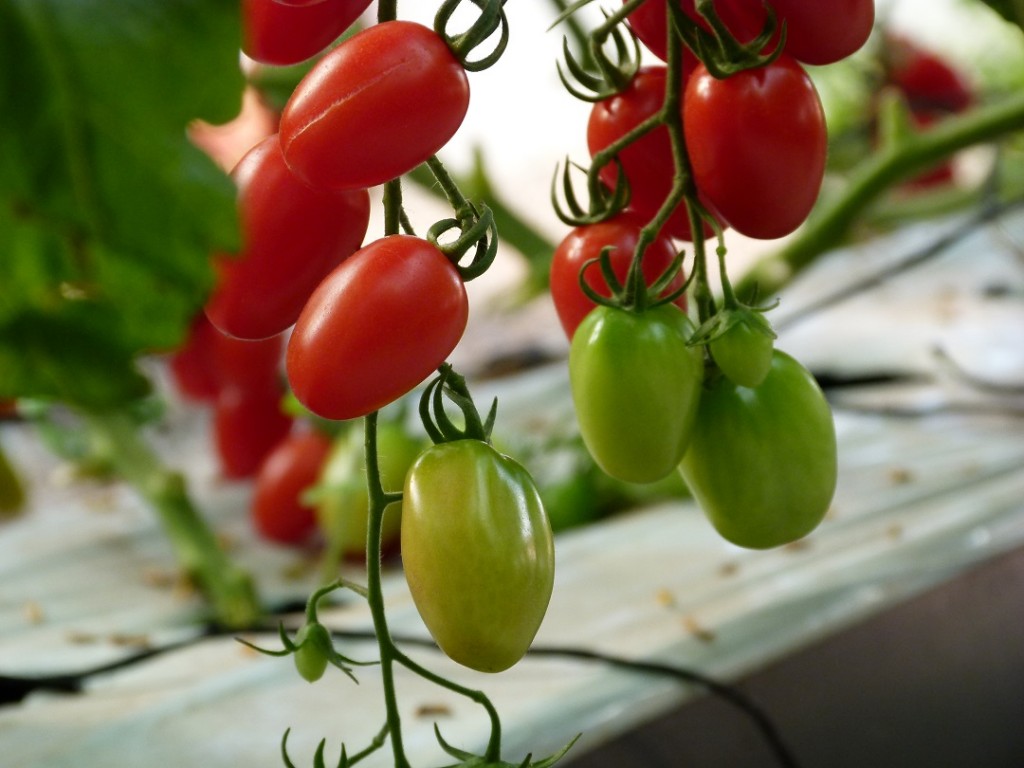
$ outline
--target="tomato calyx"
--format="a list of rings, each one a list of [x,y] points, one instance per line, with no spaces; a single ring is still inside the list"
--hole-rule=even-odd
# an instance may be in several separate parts
[[[473,439],[489,444],[497,410],[497,398],[493,400],[486,417],[482,419],[473,400],[464,377],[454,371],[450,364],[444,363],[438,370],[438,375],[428,383],[420,399],[419,413],[426,432],[434,444]],[[465,423],[461,428],[448,417],[444,403],[445,396],[461,411]]]
[[[631,190],[621,160],[615,155],[610,162],[616,166],[615,186],[612,190],[600,180],[596,163],[589,169],[567,160],[561,172],[556,168],[550,195],[552,206],[557,217],[568,226],[575,227],[598,223],[612,218],[626,209],[630,202]],[[572,174],[573,169],[584,172],[587,179],[587,207],[581,204],[573,187]],[[561,184],[563,203],[559,200],[558,189],[559,174],[561,177]]]
[[[582,292],[597,305],[639,312],[675,302],[686,293],[693,276],[674,289],[669,290],[682,272],[684,252],[679,250],[673,259],[650,285],[646,284],[641,265],[643,252],[648,244],[641,239],[625,279],[620,281],[614,270],[611,260],[612,246],[603,248],[598,258],[588,260],[582,265],[579,275],[579,285]],[[586,279],[586,271],[595,267],[599,268],[610,292],[610,296],[604,296],[592,287]]]
[[[446,741],[441,734],[439,727],[435,724],[435,735],[442,749],[451,756],[456,758],[460,761],[445,768],[549,768],[554,765],[567,753],[580,737],[580,735],[575,736],[570,742],[553,754],[538,761],[533,761],[532,754],[528,754],[523,761],[516,763],[507,762],[488,755],[478,755],[456,748]]]
[[[769,5],[765,5],[766,20],[760,33],[745,44],[739,40],[718,15],[713,0],[695,0],[696,13],[706,22],[711,31],[705,29],[682,10],[679,3],[667,3],[671,23],[677,33],[716,79],[724,79],[740,72],[769,64],[782,54],[786,39],[785,23],[779,25],[775,11]],[[773,40],[778,30],[778,38],[774,48],[765,53],[765,49]]]
[[[589,67],[570,51],[567,37],[563,37],[563,53],[565,60],[565,68],[579,85],[575,85],[563,69],[561,62],[557,63],[557,73],[565,89],[573,96],[583,101],[596,102],[613,96],[624,91],[639,71],[641,63],[641,50],[639,42],[635,37],[623,31],[622,22],[627,14],[625,9],[612,14],[604,11],[605,21],[590,34],[585,55],[594,63]],[[614,48],[614,61],[605,53],[609,38]],[[555,23],[571,15],[574,9],[570,7],[562,13]],[[592,71],[595,65],[598,71]]]
[[[504,10],[504,0],[471,0],[471,4],[481,9],[480,15],[464,32],[450,35],[447,28],[448,23],[464,0],[445,0],[439,8],[435,16],[434,27],[436,33],[445,40],[453,54],[467,71],[481,71],[495,64],[503,53],[507,45],[509,37],[509,26]],[[470,60],[469,55],[496,32],[500,30],[500,37],[491,52],[476,60]]]

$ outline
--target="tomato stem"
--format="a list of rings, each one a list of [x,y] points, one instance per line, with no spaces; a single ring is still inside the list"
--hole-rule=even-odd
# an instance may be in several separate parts
[[[123,411],[82,412],[88,428],[102,447],[115,474],[135,489],[151,506],[157,514],[184,571],[196,584],[210,602],[217,621],[227,627],[240,628],[251,626],[260,616],[262,612],[251,576],[231,561],[221,544],[190,498],[185,480],[181,474],[167,469],[149,445],[140,437],[138,424]]]

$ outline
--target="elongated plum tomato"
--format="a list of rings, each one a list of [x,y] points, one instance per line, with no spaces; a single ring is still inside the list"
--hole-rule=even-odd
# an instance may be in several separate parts
[[[727,540],[739,546],[756,549],[773,548],[804,537],[822,521],[832,500],[837,480],[837,449],[832,413],[820,388],[807,370],[790,356],[776,349],[767,378],[756,388],[740,387],[722,376],[703,391],[691,443],[679,468],[685,481],[716,530]]]
[[[468,108],[469,86],[465,70],[436,32],[415,22],[396,20],[372,26],[348,39],[324,56],[300,82],[282,112],[280,132],[285,159],[291,169],[311,186],[332,189],[349,189],[379,185],[413,169],[446,144],[460,127]]]
[[[298,0],[242,0],[243,52],[255,61],[273,65],[292,65],[306,60],[323,51],[354,23],[369,6],[372,0],[313,0],[305,2]]]
[[[313,292],[290,335],[286,353],[287,376],[295,396],[312,412],[330,420],[359,418],[399,398],[427,378],[451,353],[464,332],[468,317],[468,303],[465,287],[453,263],[429,241],[406,235],[392,235],[370,243],[335,268]]]
[[[599,257],[603,249],[610,246],[609,258],[614,272],[620,282],[625,280],[640,233],[646,221],[633,212],[627,211],[608,221],[576,227],[560,242],[553,255],[550,273],[550,292],[563,329],[570,340],[581,321],[596,305],[581,289],[579,281],[580,271],[584,264]],[[652,284],[672,262],[677,252],[667,237],[658,237],[644,251],[642,269],[646,284]],[[604,297],[610,296],[610,290],[597,264],[587,267],[584,277],[588,286]],[[681,271],[667,290],[672,291],[682,286],[684,277]],[[686,300],[684,294],[675,303],[685,310]]]
[[[694,330],[692,323],[678,307],[668,304],[638,313],[602,305],[588,314],[577,329],[570,346],[569,364],[571,389],[581,436],[597,464],[612,477],[632,483],[652,483],[672,474],[686,450],[697,410],[703,374],[703,357],[700,348],[686,346]]]
[[[283,397],[282,389],[276,383],[272,384],[261,383],[250,387],[225,386],[220,390],[215,404],[213,421],[214,437],[222,473],[226,478],[239,479],[253,477],[265,459],[279,442],[287,436],[293,424],[293,418],[283,412],[281,405]]]
[[[316,482],[331,447],[330,438],[316,431],[293,432],[279,442],[263,461],[255,478],[251,508],[251,516],[256,529],[265,539],[284,544],[301,544],[316,530],[316,519],[313,507],[303,503],[303,493]]]
[[[529,473],[522,466],[482,441],[466,439],[432,446],[421,454],[406,475],[401,530],[403,568],[417,609],[441,650],[460,664],[482,672],[500,672],[522,659],[540,627],[552,593],[554,572],[553,536],[537,489]]]
[[[824,113],[816,89],[806,72],[792,59],[782,55],[769,65],[741,72],[723,80],[716,79],[700,64],[685,89],[683,110],[685,138],[697,187],[728,223],[739,233],[758,239],[776,239],[792,232],[806,219],[818,197],[824,173],[827,149],[827,137]]]
[[[306,300],[327,273],[361,246],[367,229],[370,211],[369,194],[365,189],[340,191],[319,190],[309,187],[292,174],[285,163],[276,134],[264,140],[246,154],[234,171],[243,236],[243,251],[235,256],[219,255],[215,260],[219,280],[205,307],[206,315],[221,332],[243,339],[259,339],[276,335],[294,324]]]
[[[666,68],[661,66],[643,67],[624,92],[595,103],[588,120],[587,133],[588,148],[592,157],[608,147],[660,110],[664,101]],[[623,149],[618,157],[630,186],[630,207],[639,215],[648,220],[655,216],[671,191],[675,172],[669,132],[665,126],[659,126]],[[692,237],[685,205],[681,204],[674,210],[663,230],[672,237],[691,241]],[[610,161],[600,170],[600,179],[610,188],[614,188],[618,177],[618,166]],[[710,236],[712,229],[705,224],[704,237]]]

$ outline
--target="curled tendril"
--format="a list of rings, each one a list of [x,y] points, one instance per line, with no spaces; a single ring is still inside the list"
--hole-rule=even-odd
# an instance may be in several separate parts
[[[737,40],[718,15],[711,0],[697,0],[695,8],[711,28],[712,33],[703,29],[683,12],[677,3],[668,3],[672,26],[704,64],[710,74],[717,79],[723,79],[745,70],[764,66],[774,61],[783,51],[786,38],[785,23],[781,28],[778,41],[774,49],[768,52],[764,51],[779,27],[776,13],[768,4],[764,4],[767,16],[764,27],[758,36],[746,43]]]
[[[346,746],[342,743],[340,756],[336,768],[350,768],[383,746],[386,742],[390,729],[390,725],[386,723],[366,748],[352,756],[348,756]],[[281,743],[281,756],[286,768],[296,768],[287,751],[287,740],[291,729],[287,728],[284,732]],[[314,756],[313,764],[314,768],[326,768],[324,753],[326,746],[326,739],[322,739],[319,743]]]
[[[559,61],[557,67],[558,75],[563,85],[570,94],[583,101],[594,102],[609,98],[623,91],[638,73],[641,62],[641,51],[639,43],[633,35],[623,30],[621,24],[614,22],[612,17],[605,13],[606,22],[592,34],[589,44],[591,57],[597,65],[597,72],[591,71],[571,52],[567,38],[563,38],[563,53],[565,61],[565,70]],[[614,62],[608,57],[604,41],[610,36],[616,56]],[[572,76],[579,85],[573,84],[568,75]]]
[[[437,376],[428,383],[420,399],[419,410],[421,420],[428,435],[435,444],[466,439],[475,439],[488,442],[496,418],[497,400],[493,401],[486,418],[482,419],[473,401],[464,377],[455,372],[450,364],[445,363],[439,367]],[[460,410],[463,416],[464,425],[461,429],[448,417],[445,407],[445,397]]]
[[[481,13],[470,27],[463,32],[454,34],[448,32],[447,26],[456,10],[466,0],[445,0],[435,15],[434,28],[438,35],[445,39],[453,53],[467,71],[481,71],[495,64],[505,51],[509,38],[509,26],[504,10],[505,0],[469,0],[472,4],[481,9]],[[487,55],[475,60],[469,59],[469,55],[496,31],[500,32],[499,40],[492,51]]]
[[[628,181],[617,156],[612,159],[617,168],[615,189],[611,190],[600,180],[596,167],[589,169],[567,160],[561,171],[556,167],[551,190],[551,202],[556,214],[561,221],[569,226],[580,226],[601,222],[613,217],[625,209],[630,200],[631,194]],[[586,208],[581,204],[573,186],[572,177],[573,168],[587,174],[588,202]],[[558,191],[561,176],[561,196],[564,202],[560,201]]]
[[[496,257],[498,244],[498,233],[493,213],[490,208],[482,204],[478,206],[470,202],[466,202],[457,213],[456,217],[441,220],[433,223],[425,237],[447,256],[455,265],[463,281],[467,282],[480,276],[490,267]],[[441,243],[439,238],[453,230],[460,230],[460,235],[453,242]],[[461,261],[470,250],[474,253],[468,264],[463,265]]]

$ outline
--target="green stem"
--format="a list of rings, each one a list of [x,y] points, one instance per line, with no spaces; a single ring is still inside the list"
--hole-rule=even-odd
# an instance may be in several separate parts
[[[854,224],[867,208],[892,186],[909,179],[958,151],[974,145],[992,141],[1024,127],[1024,93],[999,103],[949,118],[926,131],[907,137],[902,141],[875,154],[857,169],[841,195],[821,205],[796,235],[779,251],[757,262],[736,286],[738,295],[747,296],[757,287],[762,296],[774,293],[824,252],[844,242]]]
[[[210,602],[218,622],[231,629],[251,626],[262,613],[251,577],[232,562],[190,499],[184,479],[181,474],[167,469],[156,455],[140,437],[137,424],[126,414],[112,411],[82,413],[89,428],[108,454],[115,474],[134,488],[155,510],[175,552],[180,565]]]
[[[385,610],[382,587],[382,565],[381,561],[383,516],[387,506],[400,498],[400,494],[388,494],[382,488],[377,449],[377,411],[364,417],[366,467],[369,502],[369,521],[367,535],[367,597],[380,653],[380,663],[387,721],[393,752],[395,768],[411,768],[404,750],[401,722],[394,680],[394,664],[398,653],[391,638]]]

